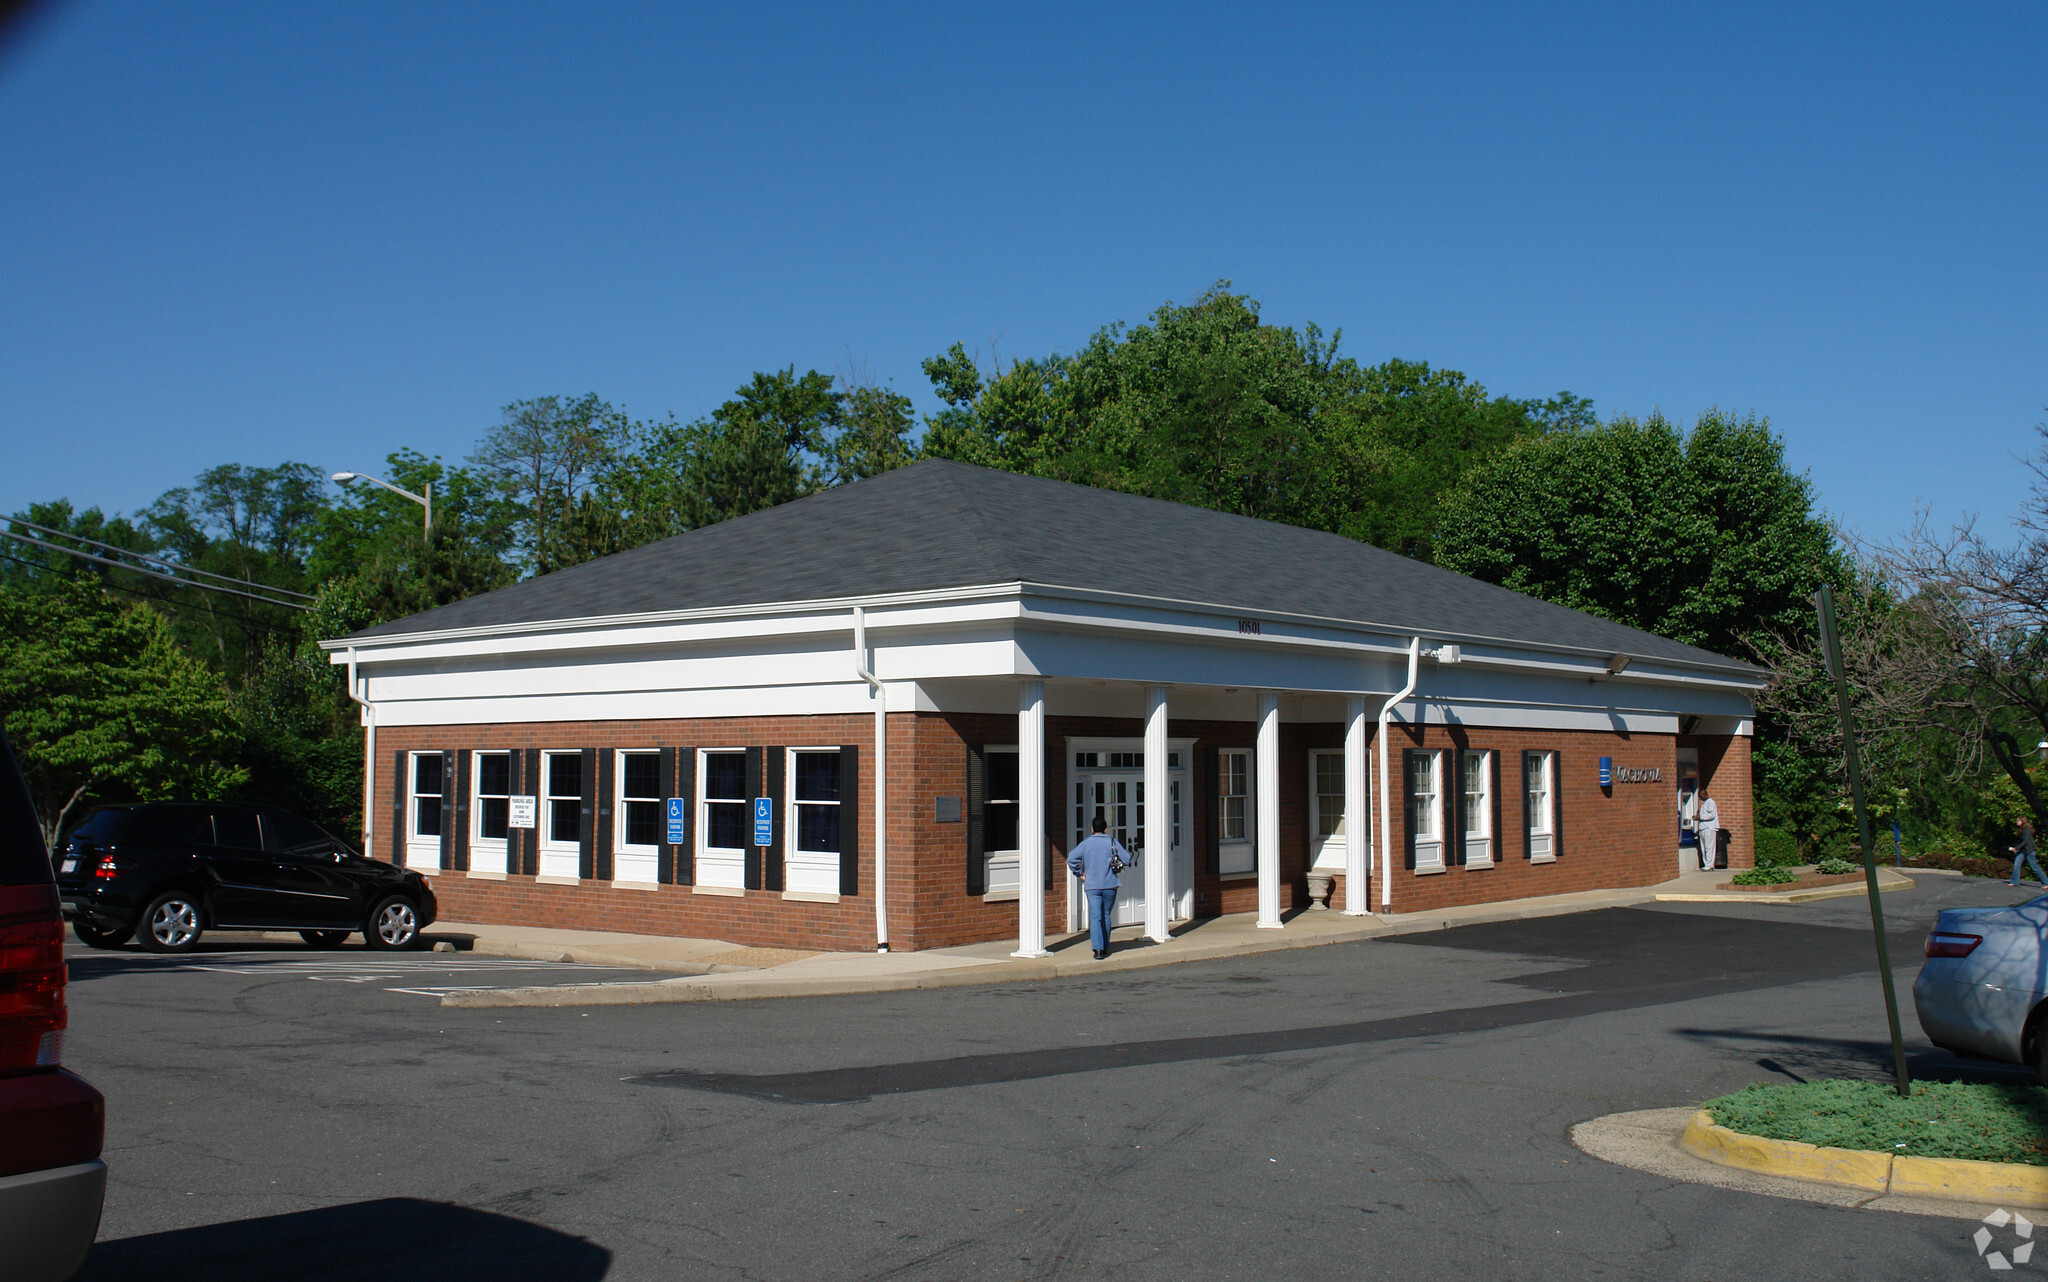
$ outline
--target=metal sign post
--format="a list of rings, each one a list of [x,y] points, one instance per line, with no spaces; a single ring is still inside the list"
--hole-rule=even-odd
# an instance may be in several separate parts
[[[1814,596],[1827,670],[1834,683],[1839,718],[1844,739],[1844,759],[1860,834],[1868,898],[1893,1051],[1897,1092],[1902,1097],[1911,1097],[1910,1078],[1905,1059],[1898,1010],[1877,879],[1872,830],[1865,803],[1860,764],[1850,708],[1849,695],[1836,626],[1831,589],[1824,583]]]

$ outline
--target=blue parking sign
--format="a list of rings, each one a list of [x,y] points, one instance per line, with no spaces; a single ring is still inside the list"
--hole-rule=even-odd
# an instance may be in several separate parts
[[[763,847],[773,844],[773,805],[772,798],[756,798],[753,804],[753,845]]]
[[[1612,757],[1603,756],[1598,759],[1599,777],[1599,785],[1604,789],[1612,786],[1613,780]]]
[[[669,844],[680,845],[686,841],[685,820],[685,800],[681,798],[670,798],[666,804],[666,839]]]

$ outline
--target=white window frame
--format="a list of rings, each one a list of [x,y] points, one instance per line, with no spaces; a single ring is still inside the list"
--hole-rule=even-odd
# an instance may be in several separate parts
[[[784,764],[785,796],[782,820],[784,835],[784,897],[837,902],[840,882],[841,852],[836,848],[828,852],[799,848],[798,805],[832,805],[840,808],[840,823],[847,822],[844,777],[839,780],[840,797],[830,803],[811,800],[800,801],[797,796],[797,762],[800,754],[824,754],[838,760],[841,750],[836,746],[787,747]]]
[[[509,869],[512,830],[509,826],[510,797],[518,794],[511,791],[510,766],[513,753],[508,750],[473,750],[471,754],[471,781],[469,846],[471,875],[504,877]],[[507,793],[502,796],[507,801],[508,819],[507,835],[503,838],[487,838],[480,835],[485,797],[481,790],[483,781],[482,760],[487,756],[502,756],[507,758]]]
[[[440,872],[443,836],[438,832],[430,836],[419,833],[421,796],[435,796],[440,802],[438,827],[444,831],[452,816],[449,793],[451,784],[445,755],[439,751],[414,751],[408,753],[405,786],[407,791],[406,862],[408,868],[424,873]],[[423,794],[418,791],[418,773],[421,760],[433,758],[443,773],[438,794]]]
[[[660,750],[655,748],[620,748],[614,750],[612,814],[613,832],[613,878],[615,882],[649,886],[657,882],[660,834],[663,818],[660,795],[664,784],[657,778],[657,795],[654,799],[657,837],[655,844],[635,844],[628,841],[628,797],[626,793],[626,760],[628,756],[653,756],[659,766]],[[633,798],[629,800],[644,802],[646,798]]]
[[[1346,791],[1343,780],[1345,751],[1341,749],[1310,749],[1307,762],[1307,792],[1308,836],[1310,847],[1310,866],[1328,871],[1345,870],[1346,850],[1345,834],[1349,818],[1343,813]],[[1338,822],[1329,837],[1318,837],[1321,827],[1323,794],[1320,790],[1318,776],[1319,762],[1324,758],[1334,758],[1338,768],[1340,786],[1335,795],[1339,808]],[[1367,843],[1371,841],[1371,760],[1369,752],[1366,759],[1367,785],[1365,824]]]
[[[580,879],[581,843],[574,834],[565,842],[555,838],[553,820],[554,801],[574,800],[581,804],[581,792],[572,796],[552,793],[553,760],[566,757],[578,759],[580,768],[581,750],[543,750],[540,757],[540,778],[537,782],[538,812],[536,816],[538,843],[538,875],[541,880],[574,881]],[[589,787],[592,781],[583,779],[582,786]]]
[[[1250,748],[1221,748],[1218,752],[1218,826],[1217,842],[1219,875],[1226,878],[1256,876],[1257,794],[1256,753]],[[1242,762],[1244,783],[1242,837],[1232,839],[1226,835],[1229,825],[1227,814],[1228,802],[1239,794],[1224,794],[1222,785],[1233,773],[1230,762],[1233,756]]]
[[[1407,761],[1421,760],[1427,762],[1430,786],[1428,805],[1416,805],[1415,779],[1404,762],[1403,779],[1404,813],[1415,855],[1415,872],[1419,874],[1445,871],[1445,837],[1443,825],[1444,750],[1429,750]],[[1427,819],[1426,825],[1416,823],[1418,815]]]
[[[1530,751],[1522,753],[1524,804],[1530,821],[1525,835],[1530,863],[1551,863],[1556,861],[1556,845],[1553,821],[1555,806],[1553,791],[1556,786],[1552,766],[1555,759],[1549,751]],[[1530,766],[1536,764],[1542,785],[1540,804],[1531,804],[1527,798],[1535,790],[1530,787]]]
[[[988,807],[996,805],[1018,808],[1019,820],[1015,830],[1021,835],[1021,799],[996,802],[989,796],[987,762],[1000,754],[1017,759],[1020,749],[1015,745],[983,745],[983,787],[984,885],[986,897],[1013,898],[1021,893],[1021,846],[1001,849],[987,843],[988,826],[987,821]],[[1018,785],[1021,792],[1021,773]]]
[[[1472,794],[1466,786],[1464,774],[1466,761],[1470,758],[1478,758],[1480,784],[1477,826],[1468,820],[1461,824],[1461,839],[1464,845],[1464,865],[1469,868],[1487,868],[1496,865],[1496,835],[1493,831],[1493,750],[1459,749],[1458,754],[1458,777],[1460,813],[1463,819],[1466,800]]]
[[[714,847],[709,845],[708,806],[714,802],[732,802],[730,798],[709,798],[708,793],[708,757],[715,755],[739,755],[744,759],[747,749],[743,747],[699,748],[695,778],[695,812],[697,821],[695,832],[695,886],[697,890],[712,893],[739,893],[744,891],[747,847]],[[743,838],[747,835],[745,829],[751,818],[751,798],[736,799],[743,808]]]

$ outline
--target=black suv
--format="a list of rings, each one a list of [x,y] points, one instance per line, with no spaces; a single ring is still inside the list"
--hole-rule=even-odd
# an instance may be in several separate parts
[[[98,808],[74,832],[58,857],[57,878],[65,913],[80,941],[95,947],[114,948],[134,937],[153,952],[184,952],[194,947],[205,929],[297,930],[310,945],[331,949],[359,930],[372,948],[401,949],[418,946],[421,931],[435,920],[437,903],[423,875],[360,856],[312,822],[276,808],[238,804],[169,802]]]

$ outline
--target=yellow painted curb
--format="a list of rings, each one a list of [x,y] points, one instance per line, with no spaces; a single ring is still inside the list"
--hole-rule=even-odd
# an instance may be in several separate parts
[[[1803,1142],[1776,1140],[1739,1133],[1714,1123],[1706,1110],[1697,1111],[1678,1142],[1683,1150],[1710,1161],[1756,1172],[1864,1189],[1879,1194],[1888,1192],[1893,1162],[1892,1154],[1814,1146]]]
[[[1889,1192],[1894,1194],[1949,1199],[2031,1209],[2048,1207],[2048,1168],[1971,1160],[1926,1158],[1900,1155],[1894,1158]]]
[[[2048,1208],[2048,1167],[1957,1159],[1942,1159],[1833,1148],[1742,1134],[1714,1123],[1705,1109],[1696,1112],[1678,1141],[1681,1149],[1703,1159],[1763,1174],[1808,1180],[1878,1193],[2032,1209]]]

